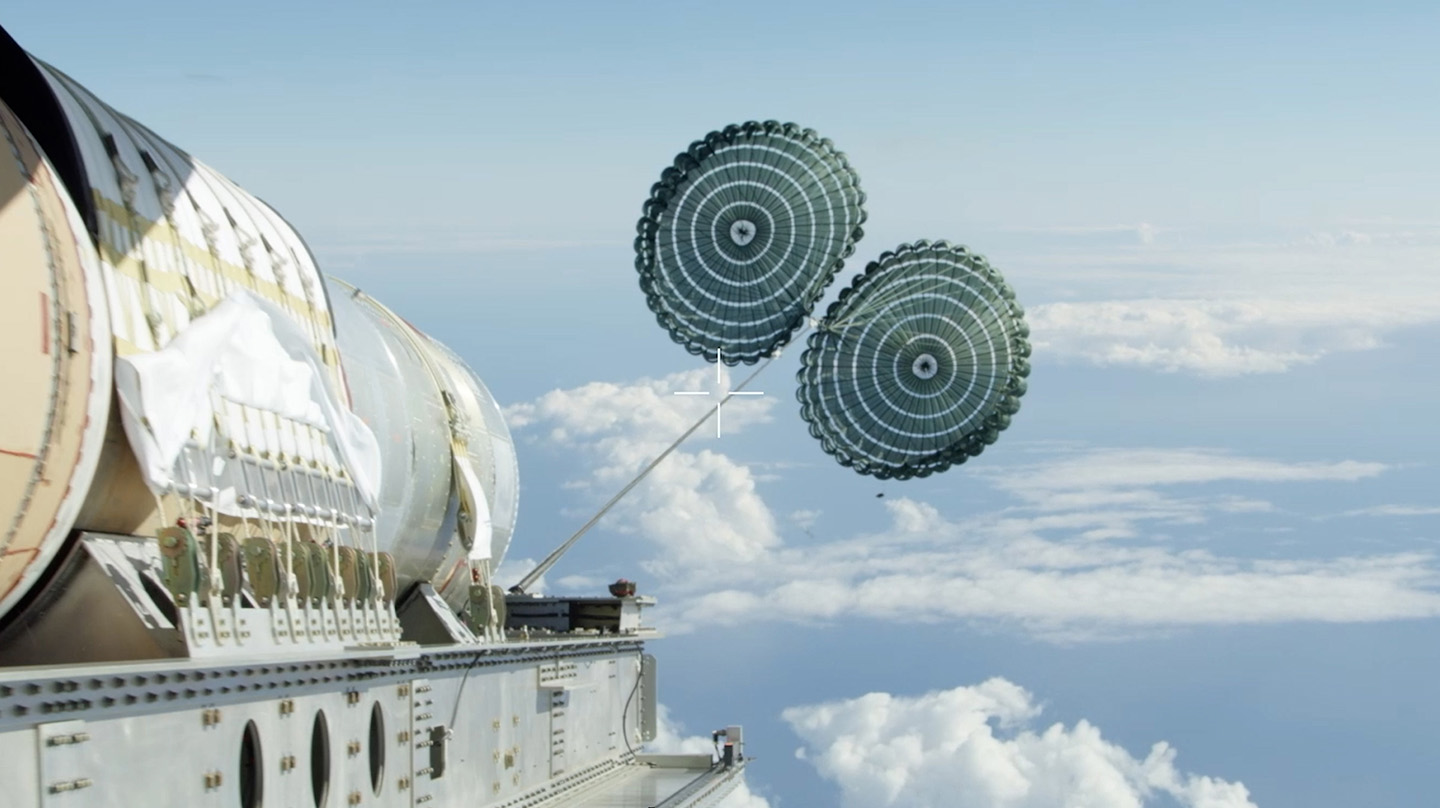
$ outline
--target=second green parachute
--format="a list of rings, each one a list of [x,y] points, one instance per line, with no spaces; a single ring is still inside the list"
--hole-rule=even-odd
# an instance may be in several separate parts
[[[842,293],[809,339],[798,376],[801,411],[813,434],[841,464],[881,478],[923,477],[967,460],[995,441],[1017,411],[1029,371],[1028,327],[1012,290],[984,258],[944,242],[919,241],[882,255]]]

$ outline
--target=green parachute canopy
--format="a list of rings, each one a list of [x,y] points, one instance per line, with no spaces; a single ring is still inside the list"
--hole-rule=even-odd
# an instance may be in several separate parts
[[[983,257],[944,242],[919,241],[882,255],[844,290],[810,338],[802,359],[797,396],[811,432],[841,464],[880,478],[925,477],[979,454],[1008,426],[1025,390],[1029,367],[1028,329],[1013,291]]]
[[[831,142],[796,124],[752,121],[713,132],[680,154],[652,188],[637,227],[636,266],[648,304],[670,336],[692,353],[729,364],[753,364],[787,342],[807,317],[863,233],[864,199],[855,173]]]

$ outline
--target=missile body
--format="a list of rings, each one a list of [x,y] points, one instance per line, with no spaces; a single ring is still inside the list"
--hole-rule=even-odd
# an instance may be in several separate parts
[[[515,449],[496,400],[461,359],[358,289],[323,275],[297,232],[269,206],[27,53],[0,28],[0,458],[0,805],[297,806],[488,808],[525,805],[712,806],[741,780],[745,756],[643,755],[659,730],[656,673],[640,611],[654,601],[617,586],[610,597],[506,597],[489,577],[510,543],[518,497]]]
[[[419,582],[430,583],[454,610],[466,604],[473,582],[466,556],[497,565],[508,546],[516,515],[518,480],[513,445],[496,400],[460,358],[357,289],[323,276],[303,240],[276,211],[220,174],[97,99],[67,75],[31,57],[0,30],[0,293],[4,396],[0,400],[0,623],[42,599],[75,536],[84,531],[160,539],[178,527],[196,541],[198,592],[213,583],[225,598],[243,596],[249,605],[297,594],[327,596],[390,602]],[[224,573],[239,573],[227,591]]]

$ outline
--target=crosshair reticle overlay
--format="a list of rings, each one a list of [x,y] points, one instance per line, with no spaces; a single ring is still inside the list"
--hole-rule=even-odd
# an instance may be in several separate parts
[[[731,396],[759,396],[765,394],[761,392],[733,390],[726,390],[720,394],[720,398],[715,407],[716,429],[716,436],[720,437],[722,433],[722,411],[723,405]],[[717,350],[716,363],[716,379],[717,387],[724,383],[722,375],[723,356]],[[676,391],[674,395],[685,396],[708,396],[712,394],[708,391]]]

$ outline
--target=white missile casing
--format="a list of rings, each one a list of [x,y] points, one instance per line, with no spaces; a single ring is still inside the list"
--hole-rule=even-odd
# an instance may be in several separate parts
[[[46,140],[32,135],[23,116],[0,105],[6,147],[0,177],[0,256],[7,393],[0,410],[0,619],[31,592],[76,530],[151,537],[181,518],[213,518],[242,540],[257,531],[277,542],[282,565],[293,541],[352,546],[363,557],[393,560],[396,590],[428,581],[457,609],[468,595],[467,555],[485,556],[497,566],[513,532],[519,486],[513,446],[496,401],[460,359],[382,306],[348,286],[328,284],[300,236],[267,205],[137,123],[111,109],[63,73],[34,59],[32,74],[6,77],[5,97],[17,97]],[[313,382],[234,394],[236,373],[252,388],[270,383],[256,367],[186,365],[186,378],[144,377],[118,402],[112,394],[116,364],[142,366],[179,345],[175,339],[226,300],[249,299],[296,361],[317,369]],[[144,451],[160,429],[142,403],[198,376],[201,411],[184,447],[157,461]],[[296,414],[328,410],[364,423],[378,452],[378,469],[362,469],[338,423]],[[317,392],[297,409],[265,405],[308,389]],[[59,173],[46,159],[45,145],[66,156],[69,171]],[[242,349],[267,335],[236,333],[228,337]]]
[[[0,547],[0,616],[6,612],[33,586],[64,543],[90,489],[107,428],[111,400],[111,359],[109,318],[99,259],[77,210],[43,153],[9,108],[0,103],[0,297],[7,315],[0,319],[5,393],[0,399]]]
[[[506,597],[488,577],[511,543],[518,497],[517,457],[499,405],[462,359],[359,290],[324,277],[299,235],[270,207],[27,54],[0,28],[0,495],[0,806],[352,806],[447,808],[707,806],[740,783],[745,761],[718,764],[708,755],[648,755],[641,746],[658,732],[655,661],[643,648],[654,632],[640,623],[648,597]]]

